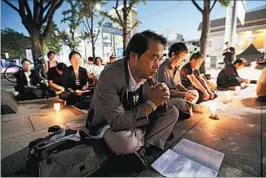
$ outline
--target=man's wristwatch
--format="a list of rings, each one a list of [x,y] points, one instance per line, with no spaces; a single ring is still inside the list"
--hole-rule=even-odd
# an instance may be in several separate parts
[[[152,101],[148,100],[146,102],[152,109],[152,111],[155,111],[157,107],[156,106]]]

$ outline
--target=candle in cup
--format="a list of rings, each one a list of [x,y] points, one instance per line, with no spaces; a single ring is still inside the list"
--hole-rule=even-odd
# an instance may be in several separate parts
[[[240,93],[241,87],[240,86],[236,86],[235,89],[235,93],[238,94]]]
[[[57,113],[60,109],[60,103],[54,103],[54,109]]]
[[[226,94],[226,98],[227,104],[229,101],[230,103],[232,98],[230,97],[232,97],[231,94],[232,96],[231,91],[227,91]]]
[[[220,120],[219,119],[216,113],[217,107],[217,103],[215,102],[213,103],[209,106],[210,114],[209,118],[216,120]]]
[[[216,103],[212,103],[214,104],[210,105],[209,110],[210,108],[211,115],[215,115],[216,114],[216,110],[217,108]]]

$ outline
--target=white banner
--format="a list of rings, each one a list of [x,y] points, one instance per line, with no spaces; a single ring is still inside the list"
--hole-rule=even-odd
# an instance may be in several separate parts
[[[231,27],[232,15],[232,7],[228,6],[226,9],[226,13],[225,24],[225,28],[224,41],[224,45],[226,42],[230,42]],[[226,47],[227,46],[224,46],[224,50]],[[231,45],[230,43],[229,45]]]
[[[244,25],[245,19],[246,2],[245,0],[244,0],[238,0],[240,1],[236,1],[236,8],[237,12],[236,13],[237,17],[239,20],[242,26]]]

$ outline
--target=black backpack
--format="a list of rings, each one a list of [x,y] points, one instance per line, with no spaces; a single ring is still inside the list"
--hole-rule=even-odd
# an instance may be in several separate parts
[[[34,140],[29,143],[28,148],[29,150],[28,155],[28,159],[26,165],[27,176],[42,177],[76,177],[89,176],[101,167],[107,160],[107,154],[101,149],[102,134],[95,137],[90,136],[85,132],[81,130],[62,129],[58,126],[53,126],[47,131],[55,132],[44,138],[39,138]]]

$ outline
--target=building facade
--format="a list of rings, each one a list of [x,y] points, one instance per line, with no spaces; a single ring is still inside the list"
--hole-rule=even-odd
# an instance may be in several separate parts
[[[243,52],[251,43],[261,52],[265,52],[266,48],[266,6],[263,6],[246,12],[244,26],[237,20],[236,39],[236,54]],[[211,21],[210,33],[207,45],[207,55],[211,56],[215,56],[222,59],[222,54],[225,47],[224,43],[225,27],[225,18],[220,19],[216,19]],[[202,24],[200,24],[198,30],[202,31],[201,30]]]

